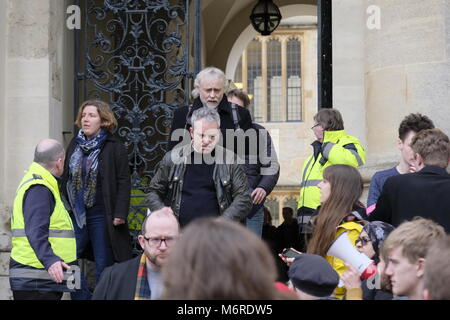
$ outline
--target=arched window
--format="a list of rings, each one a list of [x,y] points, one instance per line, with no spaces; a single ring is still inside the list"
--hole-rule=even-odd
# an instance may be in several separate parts
[[[243,53],[235,71],[234,81],[249,94],[251,100],[250,109],[253,119],[257,122],[302,121],[301,48],[302,31],[291,30],[265,37],[257,36],[251,41]]]
[[[261,104],[262,75],[261,50],[261,44],[259,40],[253,39],[247,48],[247,71],[246,69],[247,77],[247,92],[251,95],[253,95],[253,99],[251,99],[250,110],[255,121],[262,121],[262,113],[259,107]]]
[[[269,121],[281,121],[281,112],[280,112],[282,100],[282,79],[281,56],[281,43],[276,39],[269,39],[267,47],[267,82],[268,112],[268,117]]]
[[[295,39],[290,39],[287,44],[287,120],[292,121],[301,120],[301,65],[300,61],[301,57],[301,45],[299,40]]]

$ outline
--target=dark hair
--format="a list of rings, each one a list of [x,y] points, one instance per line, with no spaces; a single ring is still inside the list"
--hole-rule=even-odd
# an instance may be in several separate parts
[[[323,174],[324,179],[330,183],[331,191],[328,199],[322,205],[315,221],[315,226],[313,235],[308,245],[307,252],[325,257],[330,246],[335,239],[336,235],[336,229],[344,218],[352,212],[353,205],[357,202],[361,195],[363,190],[363,180],[358,170],[352,166],[344,165],[333,165],[326,168]]]
[[[272,216],[270,210],[265,206],[263,207],[264,213],[264,223],[271,224],[272,224]]]
[[[98,112],[101,119],[101,127],[113,134],[118,125],[117,121],[114,114],[107,103],[103,101],[97,100],[88,100],[83,102],[78,111],[75,123],[80,129],[82,125],[81,120],[83,111],[85,107],[90,106],[95,106]]]
[[[184,230],[179,241],[172,251],[162,272],[165,291],[162,296],[163,299],[192,300],[254,300],[279,298],[278,292],[274,285],[277,277],[275,262],[266,244],[250,231],[237,223],[219,218],[201,218],[190,223]]]
[[[405,140],[407,134],[412,131],[416,133],[420,132],[422,130],[435,128],[433,121],[426,116],[419,113],[411,113],[404,118],[400,124],[398,131],[399,135],[399,139],[403,141]]]
[[[335,109],[321,109],[314,117],[314,121],[321,125],[324,130],[329,131],[334,131],[343,130],[344,128],[344,123],[341,115],[339,111]]]
[[[292,218],[294,214],[294,210],[290,207],[283,207],[282,210],[283,219]]]
[[[231,98],[233,96],[239,99],[243,102],[243,104],[245,105],[241,106],[247,108],[250,104],[250,100],[246,92],[240,89],[232,89],[234,90],[230,90],[227,94],[227,97]]]
[[[425,165],[428,166],[437,166],[443,168],[447,168],[449,162],[450,156],[450,142],[449,138],[445,133],[438,129],[426,129],[428,130],[423,130],[416,134],[413,139],[411,143],[411,147],[414,152],[419,154],[422,158]]]

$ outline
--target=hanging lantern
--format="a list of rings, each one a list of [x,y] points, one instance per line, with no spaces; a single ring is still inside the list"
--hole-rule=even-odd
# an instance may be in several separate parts
[[[260,0],[253,9],[250,17],[252,25],[256,31],[265,36],[271,34],[278,26],[280,22],[282,17],[279,8],[274,4],[272,0]]]

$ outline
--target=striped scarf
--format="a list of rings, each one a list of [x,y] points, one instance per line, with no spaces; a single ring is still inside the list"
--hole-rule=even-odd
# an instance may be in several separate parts
[[[151,294],[148,282],[147,273],[146,262],[146,258],[145,254],[142,254],[139,265],[138,270],[136,288],[134,300],[151,300]]]

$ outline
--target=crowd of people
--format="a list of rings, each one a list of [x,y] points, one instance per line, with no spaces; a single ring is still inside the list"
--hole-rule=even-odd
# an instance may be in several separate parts
[[[248,108],[251,100],[239,88],[226,92],[226,78],[220,69],[209,67],[201,71],[194,81],[193,104],[177,108],[174,112],[167,152],[156,169],[143,204],[148,210],[137,239],[143,251],[133,258],[128,222],[131,188],[127,151],[115,133],[117,121],[107,103],[95,100],[85,101],[80,107],[75,123],[80,129],[65,151],[61,143],[51,139],[42,140],[35,148],[34,160],[18,186],[11,220],[12,246],[10,262],[10,283],[14,299],[58,300],[67,291],[73,300],[227,299],[232,300],[287,299],[292,300],[333,299],[362,300],[421,299],[450,299],[450,275],[447,265],[450,261],[449,210],[450,176],[447,170],[450,159],[450,142],[447,135],[435,127],[429,118],[420,114],[408,114],[400,124],[398,145],[401,155],[399,164],[391,169],[375,173],[371,181],[367,207],[360,201],[363,190],[363,180],[358,168],[366,163],[366,151],[358,139],[345,133],[341,113],[335,109],[322,109],[314,117],[312,153],[302,167],[297,212],[288,207],[282,209],[283,221],[279,227],[272,226],[270,212],[263,204],[276,185],[280,174],[280,167],[271,136],[264,127],[252,121]],[[83,258],[95,261],[95,286],[91,289],[78,266],[78,260]]]

